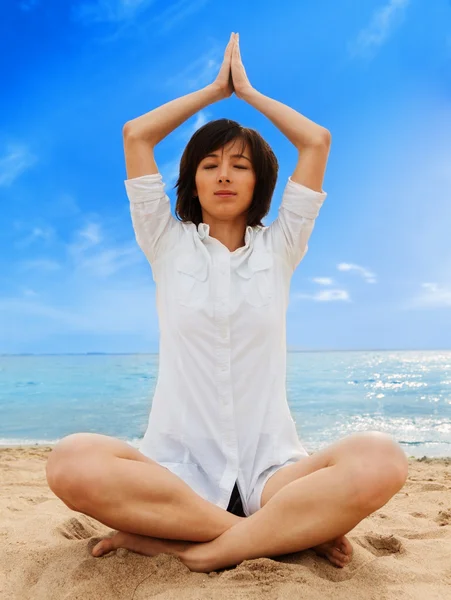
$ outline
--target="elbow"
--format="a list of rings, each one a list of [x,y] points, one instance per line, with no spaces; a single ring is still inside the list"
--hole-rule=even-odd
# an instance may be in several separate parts
[[[330,131],[324,128],[323,128],[318,136],[318,144],[330,146],[332,137]]]
[[[129,121],[123,125],[122,133],[124,138],[130,136],[131,132],[131,122]]]

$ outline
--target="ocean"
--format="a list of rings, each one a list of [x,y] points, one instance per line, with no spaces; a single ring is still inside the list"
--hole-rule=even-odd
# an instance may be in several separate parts
[[[311,454],[354,432],[375,430],[389,433],[401,446],[407,455],[419,458],[451,456],[451,351],[332,351],[328,352],[289,352],[287,356],[287,397],[301,442]],[[146,428],[158,371],[158,354],[91,354],[69,355],[0,355],[0,445],[49,445],[74,432],[94,432],[117,437],[137,448]]]

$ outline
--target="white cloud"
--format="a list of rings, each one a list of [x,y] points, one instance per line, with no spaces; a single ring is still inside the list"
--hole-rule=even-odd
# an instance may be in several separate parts
[[[98,223],[90,222],[83,228],[75,232],[75,241],[67,245],[67,249],[70,255],[72,255],[75,259],[86,251],[100,244],[102,240],[101,228]]]
[[[210,0],[180,0],[175,3],[169,3],[166,9],[155,17],[153,21],[158,27],[158,30],[162,33],[166,33],[171,29],[179,22],[184,20],[193,13],[197,12],[207,4]]]
[[[405,304],[404,308],[409,309],[426,309],[447,308],[451,308],[451,284],[444,285],[440,285],[436,283],[422,283],[421,286],[423,290]]]
[[[65,216],[72,216],[77,215],[82,212],[76,201],[69,193],[63,193],[57,198],[56,207],[54,203],[52,206],[53,214]]]
[[[162,84],[170,87],[174,87],[183,89],[196,90],[214,81],[220,69],[224,56],[224,47],[218,45],[210,48],[203,54],[185,66],[182,70],[166,79]]]
[[[177,139],[183,139],[185,146],[189,139],[189,138],[209,120],[209,115],[206,110],[201,110],[195,115],[195,119],[193,123],[181,128],[177,128]]]
[[[9,186],[23,173],[33,166],[37,161],[37,157],[31,154],[29,150],[25,146],[16,144],[11,144],[7,146],[6,155],[0,158],[0,186]]]
[[[135,19],[140,14],[146,10],[153,4],[153,0],[96,0],[89,2],[85,2],[72,7],[72,15],[74,19],[85,24],[94,23],[118,23]]]
[[[341,263],[336,266],[339,271],[351,271],[353,270],[358,272],[365,279],[367,283],[375,283],[377,282],[375,274],[368,270],[363,267],[353,264],[345,263]]]
[[[352,57],[363,57],[370,58],[374,55],[378,48],[384,44],[395,25],[395,22],[400,20],[410,1],[411,0],[390,0],[385,5],[379,8],[373,13],[370,24],[359,32],[356,40],[348,44],[348,48],[349,52]]]
[[[126,270],[142,262],[143,254],[136,241],[123,245],[114,246],[104,243],[110,237],[103,232],[100,224],[96,222],[89,222],[81,229],[75,232],[74,236],[75,240],[66,246],[71,263],[68,268],[77,272],[83,272],[84,277],[90,278],[94,281],[111,277],[120,271]],[[110,238],[114,238],[112,232]]]
[[[181,143],[177,150],[173,149],[172,148],[171,153],[175,158],[163,164],[159,169],[166,187],[165,188],[166,193],[173,188],[179,176],[180,160],[184,149],[192,135],[209,120],[209,116],[207,112],[202,110],[196,114],[194,123],[182,126],[177,129],[173,138],[181,142]]]
[[[37,259],[33,260],[22,261],[18,265],[19,270],[43,271],[56,271],[62,269],[62,265],[55,260],[45,259]]]
[[[310,294],[303,293],[297,292],[291,294],[291,299],[295,300],[299,300],[304,299],[313,301],[318,302],[327,302],[342,301],[351,302],[350,297],[347,291],[342,289],[332,289],[330,290],[324,290],[316,293]]]
[[[33,290],[29,288],[24,288],[23,291],[23,295],[26,297],[31,297],[33,298],[38,296],[39,294]]]
[[[0,295],[0,347],[10,344],[12,338],[15,345],[35,343],[55,336],[59,339],[66,337],[69,349],[71,336],[87,335],[97,336],[119,335],[127,337],[136,336],[155,341],[158,337],[158,322],[156,318],[155,295],[150,268],[141,250],[134,240],[125,245],[105,248],[102,239],[108,237],[96,223],[89,223],[75,234],[76,241],[69,249],[69,264],[45,259],[23,261],[17,265],[21,272],[29,273],[31,278],[21,277],[20,293],[13,296]],[[58,270],[56,277],[51,273]]]
[[[85,228],[79,231],[79,236],[85,240],[88,245],[96,245],[101,242],[100,226],[96,223],[89,223]]]
[[[22,316],[44,317],[50,320],[64,323],[72,329],[86,326],[86,320],[82,317],[78,317],[73,311],[67,310],[18,297],[13,297],[9,298],[0,298],[0,313],[2,316],[7,315],[12,319],[15,315]]]
[[[51,240],[54,236],[54,229],[50,226],[43,227],[33,227],[29,235],[14,243],[17,248],[25,248],[29,246],[34,242],[38,240]]]
[[[150,30],[153,36],[165,34],[176,25],[188,21],[189,16],[197,12],[207,4],[210,0],[180,0],[175,3],[167,3],[162,11],[161,8],[164,4],[157,6],[155,0],[91,0],[72,7],[72,19],[85,25],[100,24],[108,24],[114,27],[114,32],[96,40],[102,43],[114,42],[126,34],[135,41],[139,38],[148,37]]]
[[[320,285],[325,285],[325,286],[329,285],[333,285],[333,279],[331,278],[322,277],[318,277],[316,278],[312,278],[312,281]]]
[[[80,280],[67,282],[69,300],[59,307],[30,297],[0,297],[0,329],[2,333],[12,329],[15,340],[28,340],[29,326],[32,330],[32,337],[45,339],[50,335],[93,334],[137,334],[146,333],[155,334],[158,330],[158,325],[154,317],[155,311],[154,293],[150,284],[145,284],[136,278],[134,282],[116,281],[112,287],[101,287],[89,281],[87,286],[82,287]],[[0,334],[0,344],[4,341]]]
[[[84,271],[95,279],[102,278],[108,278],[122,270],[126,270],[129,268],[142,262],[142,252],[137,246],[135,242],[134,244],[128,247],[120,248],[111,248],[103,250],[92,256],[88,257],[82,257],[77,261],[76,269]]]

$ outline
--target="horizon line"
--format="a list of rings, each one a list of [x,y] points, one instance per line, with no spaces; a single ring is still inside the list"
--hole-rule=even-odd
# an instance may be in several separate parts
[[[364,349],[297,349],[287,350],[287,353],[330,352],[416,352],[420,351],[425,352],[451,351],[451,348],[437,348],[433,349],[417,348],[412,349],[400,348],[372,348],[368,349],[362,348]],[[58,353],[30,353],[26,352],[22,353],[0,353],[0,357],[3,356],[81,356],[96,355],[117,356],[150,355],[159,355],[159,352],[95,352],[90,351],[86,352],[72,352]]]

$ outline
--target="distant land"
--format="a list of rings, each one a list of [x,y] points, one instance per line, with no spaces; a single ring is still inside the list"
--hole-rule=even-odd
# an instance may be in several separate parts
[[[303,352],[308,353],[345,352],[443,352],[451,351],[451,348],[424,349],[418,348],[414,349],[396,348],[392,348],[346,349],[313,349],[294,347],[287,347],[287,353],[299,353]],[[0,357],[5,356],[135,356],[159,355],[159,352],[119,352],[115,353],[109,352],[81,352],[77,353],[0,353]]]

